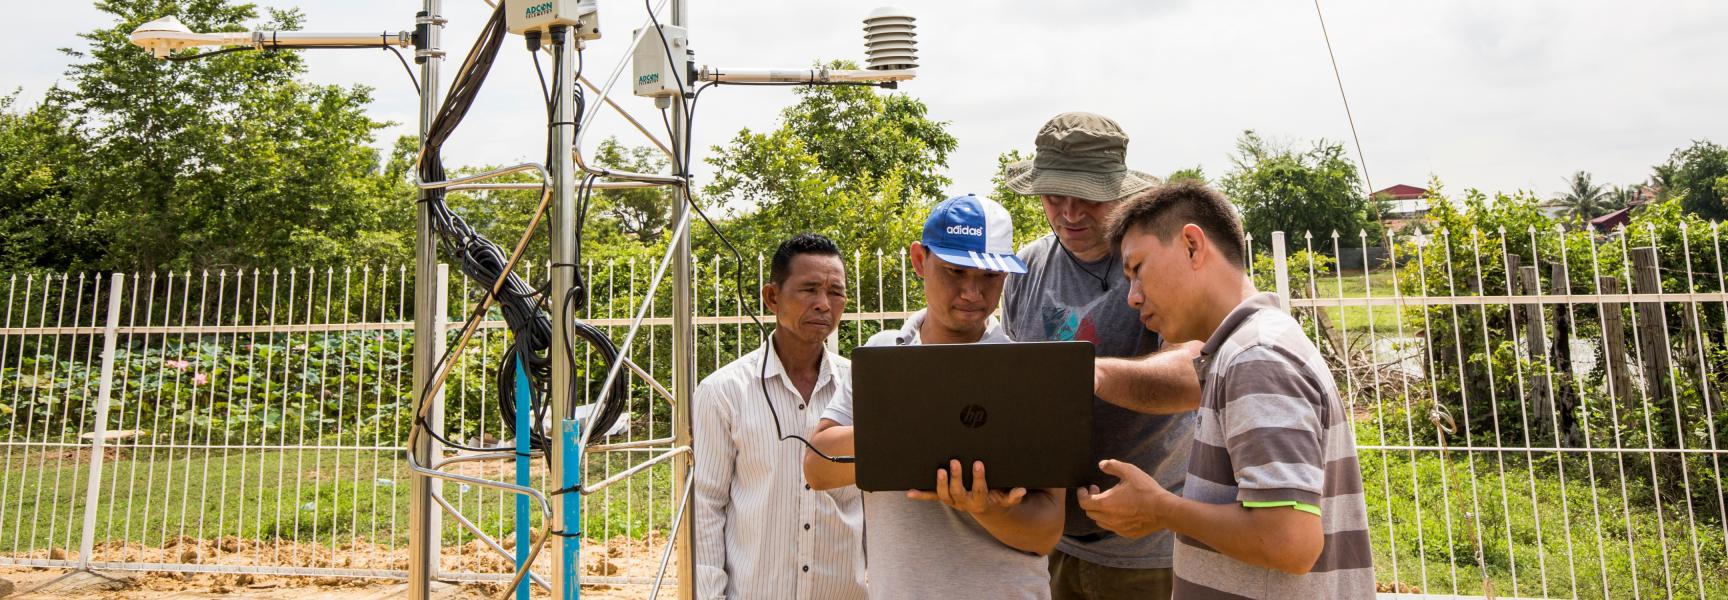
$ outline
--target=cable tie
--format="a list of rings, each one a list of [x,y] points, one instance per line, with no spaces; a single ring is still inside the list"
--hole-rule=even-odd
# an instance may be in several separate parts
[[[550,532],[552,535],[564,538],[581,538],[583,534],[579,531],[572,533],[554,530]]]

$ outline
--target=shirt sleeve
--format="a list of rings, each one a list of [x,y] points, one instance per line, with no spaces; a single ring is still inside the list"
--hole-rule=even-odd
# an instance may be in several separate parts
[[[736,449],[733,445],[731,404],[725,396],[725,384],[709,381],[698,386],[692,397],[694,415],[693,430],[695,457],[694,492],[697,598],[725,599],[727,585],[725,531],[728,524],[726,517],[735,462]]]
[[[1287,506],[1318,514],[1324,486],[1324,407],[1328,405],[1323,391],[1293,358],[1268,347],[1255,347],[1242,351],[1227,368],[1223,382],[1225,403],[1222,416],[1226,446],[1238,486],[1238,501],[1248,508]]]
[[[1019,340],[1024,339],[1017,328],[1019,324],[1018,312],[1021,304],[1019,300],[1019,289],[1026,274],[1010,274],[1007,278],[1002,296],[1003,306],[1001,313],[1003,327],[1010,339]]]
[[[848,393],[837,394],[823,411],[820,418],[834,421],[842,426],[850,426],[854,425],[853,418],[852,394]],[[849,380],[846,385],[850,386]]]

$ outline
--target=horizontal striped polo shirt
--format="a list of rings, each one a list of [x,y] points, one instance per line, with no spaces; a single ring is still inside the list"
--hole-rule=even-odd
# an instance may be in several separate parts
[[[1194,538],[1178,535],[1174,559],[1174,599],[1299,598],[1353,599],[1374,597],[1375,589],[1364,498],[1352,430],[1329,369],[1296,320],[1278,307],[1276,294],[1263,293],[1248,298],[1228,315],[1205,345],[1196,364],[1203,392],[1183,497],[1212,504],[1238,503],[1256,509],[1295,509],[1320,515],[1325,545],[1310,573],[1295,575],[1238,561],[1215,551]]]

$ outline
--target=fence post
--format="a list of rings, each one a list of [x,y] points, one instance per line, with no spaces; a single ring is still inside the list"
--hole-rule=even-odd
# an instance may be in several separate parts
[[[1661,302],[1637,302],[1638,313],[1637,334],[1644,353],[1643,360],[1647,387],[1652,398],[1659,395],[1664,377],[1668,374],[1670,366],[1665,314]],[[1635,294],[1661,294],[1660,275],[1657,268],[1657,256],[1655,247],[1640,247],[1631,249],[1635,269],[1634,288]]]
[[[1632,383],[1627,364],[1627,348],[1624,333],[1624,303],[1605,303],[1600,306],[1601,327],[1603,328],[1605,344],[1604,354],[1614,399],[1623,405],[1627,403],[1631,397],[1630,388]],[[1611,276],[1598,277],[1598,288],[1603,295],[1621,294],[1621,280]]]
[[[96,405],[89,473],[87,483],[79,551],[79,569],[89,570],[93,549],[104,456],[104,442],[110,408],[121,300],[123,295],[124,275],[117,272],[112,274],[108,311],[103,333],[103,349],[101,360],[98,396]]]
[[[1543,310],[1541,304],[1524,304],[1526,333],[1529,358],[1533,364],[1541,365],[1550,369],[1548,346],[1543,317]],[[1554,410],[1553,396],[1548,377],[1533,377],[1534,412],[1538,422],[1545,422],[1553,418]],[[1520,266],[1517,271],[1520,288],[1525,295],[1537,296],[1541,294],[1539,271],[1538,266]]]
[[[1562,309],[1556,306],[1554,313],[1554,324],[1551,347],[1553,359],[1550,363],[1559,375],[1553,390],[1553,406],[1567,444],[1577,447],[1581,442],[1581,433],[1577,427],[1575,408],[1577,399],[1572,384],[1572,350],[1571,345],[1573,330],[1571,308]],[[1551,263],[1550,294],[1568,297],[1571,293],[1569,275],[1566,264],[1562,262]]]
[[[1285,245],[1285,233],[1281,231],[1274,231],[1271,235],[1271,244],[1273,253],[1274,269],[1276,291],[1280,307],[1288,313],[1290,309],[1290,289],[1288,257]]]

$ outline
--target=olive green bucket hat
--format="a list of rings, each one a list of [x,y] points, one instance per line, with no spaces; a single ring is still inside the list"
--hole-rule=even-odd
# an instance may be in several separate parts
[[[1158,178],[1147,173],[1127,168],[1125,161],[1128,137],[1116,122],[1104,116],[1085,112],[1070,112],[1058,115],[1043,125],[1036,137],[1034,158],[1005,166],[1004,175],[1007,186],[1016,193],[1030,195],[1060,195],[1094,201],[1114,201],[1161,183]]]

